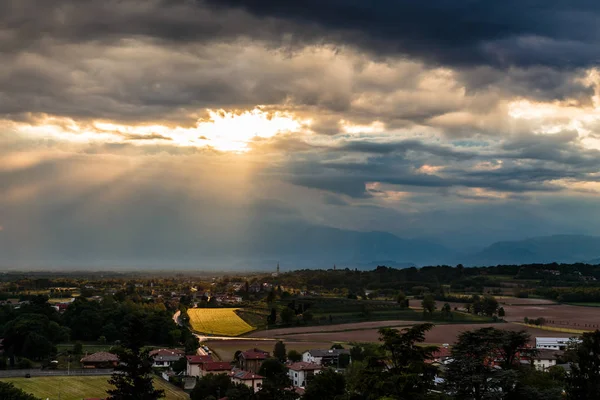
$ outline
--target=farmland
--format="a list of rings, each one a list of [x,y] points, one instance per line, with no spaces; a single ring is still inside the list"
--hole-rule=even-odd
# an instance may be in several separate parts
[[[208,308],[195,308],[187,310],[190,320],[190,325],[194,331],[206,334],[228,336],[237,336],[251,331],[255,329],[236,314],[237,308],[212,309]]]
[[[112,387],[108,382],[109,376],[62,376],[58,377],[9,378],[0,379],[3,382],[11,382],[17,387],[42,399],[59,400],[80,400],[84,398],[102,398],[106,397],[106,391]],[[155,388],[165,390],[166,400],[189,400],[189,396],[181,390],[157,378],[155,381]]]

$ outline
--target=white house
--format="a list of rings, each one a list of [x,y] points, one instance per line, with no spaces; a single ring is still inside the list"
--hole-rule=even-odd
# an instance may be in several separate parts
[[[302,361],[306,363],[313,363],[321,365],[329,365],[333,366],[337,365],[340,355],[345,354],[350,355],[349,350],[345,349],[333,349],[325,350],[316,349],[305,351],[302,355]]]
[[[299,387],[304,388],[312,378],[316,374],[320,373],[323,367],[319,364],[306,362],[298,362],[291,364],[288,368],[288,373],[294,387]]]
[[[536,348],[539,349],[562,350],[565,350],[567,346],[571,343],[576,342],[580,342],[580,339],[573,337],[570,338],[566,337],[556,338],[558,337],[536,337]]]
[[[535,368],[541,371],[545,371],[549,368],[557,364],[557,360],[561,353],[562,352],[554,350],[548,349],[539,349],[537,355],[532,358],[533,364]]]
[[[151,351],[149,354],[154,359],[153,367],[165,367],[169,368],[176,362],[181,358],[185,356],[185,352],[181,350],[175,349],[159,349]]]

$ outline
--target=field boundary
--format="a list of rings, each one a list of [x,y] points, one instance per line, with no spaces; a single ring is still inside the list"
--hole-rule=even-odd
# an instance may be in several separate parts
[[[584,333],[593,332],[593,331],[588,330],[584,330],[569,328],[564,328],[545,325],[526,324],[521,322],[511,322],[518,325],[519,325],[542,330],[548,331],[559,332],[564,333],[579,334],[579,335]]]

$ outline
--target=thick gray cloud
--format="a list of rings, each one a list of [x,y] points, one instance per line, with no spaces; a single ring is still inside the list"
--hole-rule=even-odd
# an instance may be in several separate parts
[[[600,78],[595,68],[598,47],[597,4],[585,1],[565,2],[512,1],[492,4],[488,2],[336,1],[304,2],[253,0],[195,1],[191,0],[51,1],[11,0],[0,3],[0,247],[5,263],[132,263],[155,265],[171,260],[187,266],[202,258],[223,265],[258,254],[275,258],[277,245],[293,253],[295,244],[307,237],[356,237],[337,229],[392,232],[406,237],[423,237],[463,248],[516,237],[557,233],[600,233],[599,213],[597,199],[600,189]],[[255,111],[260,115],[253,120],[203,131],[213,118],[234,119]],[[261,135],[260,129],[280,117],[294,127]],[[231,153],[223,143],[243,141],[241,153]],[[324,243],[311,243],[321,256]]]

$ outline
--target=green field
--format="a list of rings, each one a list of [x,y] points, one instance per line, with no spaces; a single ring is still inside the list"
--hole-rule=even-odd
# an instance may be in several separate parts
[[[3,382],[11,382],[17,387],[41,399],[58,400],[60,395],[60,400],[81,400],[85,398],[105,398],[107,395],[105,391],[113,387],[108,382],[109,376],[62,376],[58,377],[7,378],[0,379]],[[165,382],[159,378],[155,378],[155,387],[164,390],[167,400],[189,400],[189,396],[185,392],[178,388]]]

